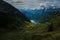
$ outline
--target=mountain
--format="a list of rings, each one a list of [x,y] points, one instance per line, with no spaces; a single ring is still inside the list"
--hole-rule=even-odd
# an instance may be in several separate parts
[[[20,9],[21,12],[27,16],[30,20],[34,20],[34,21],[39,23],[44,22],[50,19],[51,19],[52,16],[56,14],[54,12],[60,11],[60,8],[59,8],[55,6],[51,6],[45,7],[46,6],[41,6],[42,8],[43,9],[39,8],[41,9],[36,9],[32,10],[34,9],[30,9],[24,10],[26,9]]]
[[[1,31],[10,30],[16,29],[23,26],[25,22],[25,21],[29,22],[29,19],[22,13],[14,7],[6,2],[2,0],[0,0],[0,31],[3,30]]]

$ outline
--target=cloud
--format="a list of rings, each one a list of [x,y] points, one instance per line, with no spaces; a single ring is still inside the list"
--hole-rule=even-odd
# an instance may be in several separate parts
[[[26,9],[33,8],[38,8],[36,9],[40,8],[41,3],[43,5],[51,5],[52,4],[57,5],[58,4],[59,6],[60,1],[58,0],[4,0],[6,1],[12,5],[19,9],[26,8]]]
[[[3,0],[9,3],[23,3],[23,1],[17,0]]]

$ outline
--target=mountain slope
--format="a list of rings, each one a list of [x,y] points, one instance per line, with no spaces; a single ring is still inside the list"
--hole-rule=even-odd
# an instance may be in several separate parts
[[[29,19],[23,14],[14,7],[11,5],[1,0],[0,3],[0,31],[3,31],[8,30],[6,31],[16,29],[24,25],[25,21],[28,21],[29,23]]]
[[[30,20],[34,20],[36,22],[37,20],[38,23],[41,22],[39,23],[44,22],[48,20],[54,15],[55,15],[55,14],[56,12],[60,11],[60,8],[54,7],[56,8],[52,7],[47,7],[49,8],[43,7],[43,9],[38,9],[32,10],[34,9],[26,9],[28,10],[23,9],[19,10],[26,15]],[[55,12],[54,14],[53,12],[54,12]]]

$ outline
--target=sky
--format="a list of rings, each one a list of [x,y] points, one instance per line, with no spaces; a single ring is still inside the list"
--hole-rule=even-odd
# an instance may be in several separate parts
[[[34,8],[39,9],[41,5],[48,6],[48,5],[55,6],[53,5],[58,6],[60,7],[60,0],[3,0],[9,3],[15,7],[19,9],[36,9]]]

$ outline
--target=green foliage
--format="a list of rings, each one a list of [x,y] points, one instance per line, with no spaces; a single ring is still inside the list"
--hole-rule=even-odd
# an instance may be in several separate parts
[[[22,17],[17,17],[17,16],[6,13],[4,13],[0,12],[1,13],[0,16],[1,21],[0,19],[0,24],[3,24],[1,25],[0,26],[0,30],[1,34],[0,32],[1,37],[0,35],[0,40],[60,40],[60,15],[54,15],[51,19],[47,21],[37,25],[29,22],[28,21],[24,21],[26,20],[21,18]],[[6,25],[3,25],[4,23]],[[18,14],[17,13],[17,15],[18,15]],[[1,17],[1,15],[2,15],[2,16]]]
[[[13,30],[15,31],[8,32],[4,34],[3,33],[3,37],[2,35],[0,39],[3,40],[60,40],[60,24],[59,26],[60,22],[59,19],[60,21],[60,16],[56,16],[51,19],[51,20],[44,23],[39,24],[41,25],[36,25],[32,23],[28,22],[25,22],[25,25],[23,25],[22,30],[17,30],[19,31]],[[48,31],[51,26],[53,27],[53,31],[49,32]]]

